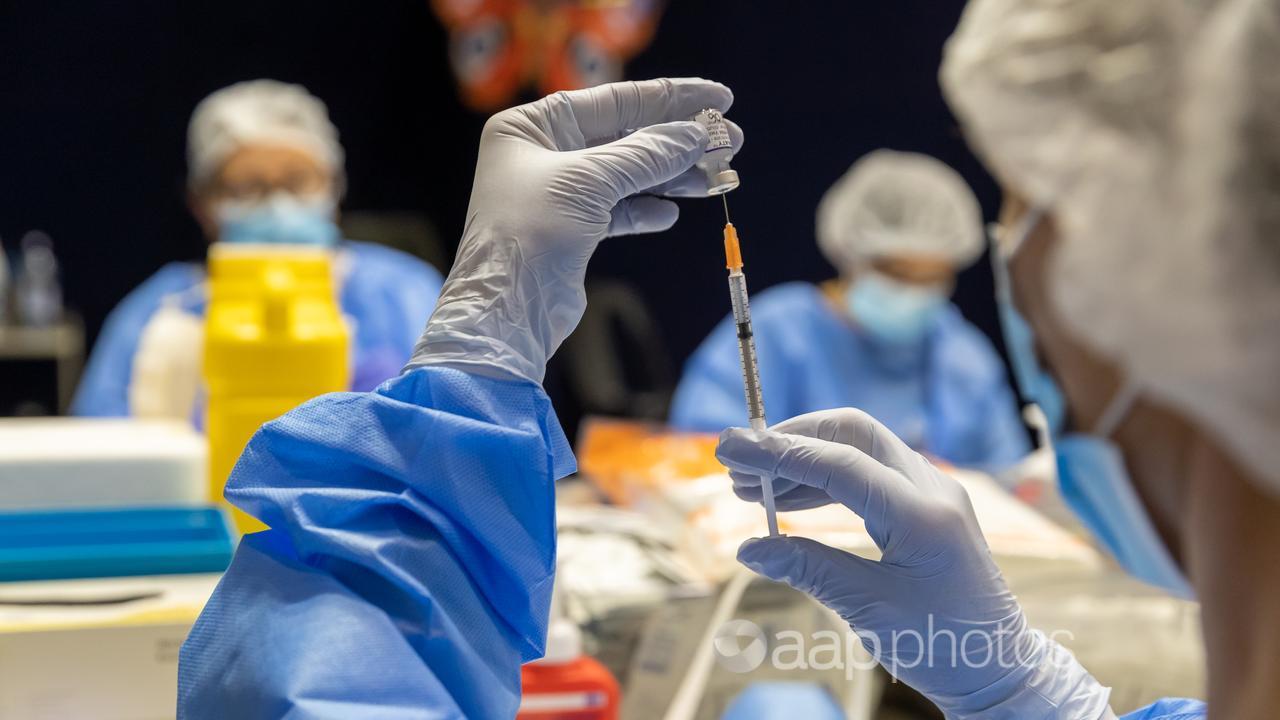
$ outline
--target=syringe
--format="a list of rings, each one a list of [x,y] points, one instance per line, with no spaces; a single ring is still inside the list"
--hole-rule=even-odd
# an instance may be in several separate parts
[[[753,430],[763,430],[767,427],[758,370],[756,349],[751,322],[748,295],[739,240],[736,229],[730,221],[726,197],[724,204],[726,219],[724,230],[724,243],[732,308],[737,334],[741,367],[750,425]],[[772,477],[766,474],[761,476],[762,496],[766,511],[767,522],[770,536],[779,535],[772,484]]]

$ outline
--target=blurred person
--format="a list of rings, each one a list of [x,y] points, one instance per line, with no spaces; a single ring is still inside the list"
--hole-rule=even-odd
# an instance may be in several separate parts
[[[840,278],[818,286],[797,282],[768,289],[751,300],[765,409],[769,417],[785,418],[827,408],[860,407],[879,419],[914,448],[958,465],[1000,470],[1028,454],[1029,441],[1001,361],[988,339],[949,301],[957,272],[973,263],[985,246],[980,207],[968,186],[954,170],[927,155],[880,150],[861,158],[823,197],[817,212],[818,247],[840,271]],[[687,364],[673,402],[670,422],[680,429],[715,432],[747,422],[735,326],[730,316],[713,331]]]
[[[338,204],[345,190],[344,152],[324,104],[300,86],[265,79],[238,83],[211,94],[196,106],[188,128],[188,175],[190,208],[209,242],[293,244],[332,248],[341,309],[352,322],[352,390],[369,390],[400,372],[434,304],[443,280],[435,269],[411,255],[386,247],[343,239],[337,225]],[[206,269],[202,263],[172,262],[131,292],[107,317],[71,407],[74,414],[86,416],[162,416],[189,419],[197,412],[203,315],[207,304]]]
[[[1208,676],[1208,701],[1168,698],[1126,716],[1135,720],[1270,719],[1280,707],[1280,442],[1280,216],[1276,203],[1280,174],[1280,6],[1269,0],[979,0],[970,3],[945,53],[942,82],[968,137],[1005,189],[999,246],[1011,291],[1002,299],[1006,338],[1024,394],[1047,410],[1061,494],[1088,530],[1128,573],[1173,594],[1199,600]],[[731,469],[739,496],[760,500],[759,472],[776,473],[780,510],[839,503],[863,517],[883,555],[874,561],[800,538],[758,538],[743,544],[738,557],[756,571],[809,593],[842,616],[888,670],[935,702],[947,717],[1114,719],[1107,689],[1045,632],[1031,627],[994,563],[965,491],[867,414],[851,409],[803,415],[765,431],[729,430],[718,452]],[[923,632],[951,635],[952,645],[878,642]]]

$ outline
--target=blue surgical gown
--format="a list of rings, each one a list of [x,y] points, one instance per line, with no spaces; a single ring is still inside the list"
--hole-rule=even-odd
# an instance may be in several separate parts
[[[354,320],[352,390],[371,390],[390,377],[396,376],[407,360],[432,310],[442,285],[442,278],[434,268],[406,253],[375,244],[348,241],[341,244],[341,260],[347,267],[339,298],[343,313]],[[70,408],[75,416],[129,416],[128,398],[134,360],[144,328],[164,302],[174,302],[188,313],[203,316],[207,298],[201,287],[207,278],[202,264],[170,262],[132,292],[108,315]]]
[[[872,341],[834,309],[820,288],[808,283],[789,283],[769,289],[752,300],[752,314],[766,414],[771,423],[812,411],[853,406],[872,414],[911,446],[958,465],[997,471],[1023,457],[1029,450],[1029,440],[1001,360],[985,336],[963,318],[953,304],[943,308],[921,344],[893,347]],[[735,326],[730,316],[716,328],[688,362],[674,399],[670,421],[676,428],[712,432],[747,424]]]
[[[252,438],[228,480],[226,498],[272,528],[243,538],[232,563],[191,632],[180,653],[178,716],[182,718],[511,718],[520,703],[520,664],[542,656],[555,566],[555,480],[574,471],[574,458],[545,393],[535,383],[484,378],[445,367],[415,368],[370,393],[340,393],[320,397],[267,424]]]
[[[250,441],[227,482],[227,499],[273,528],[244,537],[231,564],[182,647],[178,675],[178,718],[282,718],[511,718],[520,704],[520,665],[543,653],[556,558],[554,481],[574,471],[574,458],[545,393],[531,382],[486,378],[443,366],[413,369],[369,393],[337,393],[318,398],[263,426]],[[1203,717],[1203,705],[1189,701],[1163,701],[1124,720],[1189,720]]]
[[[1208,717],[1207,705],[1202,701],[1190,699],[1171,698],[1161,700],[1147,707],[1126,715],[1122,716],[1120,720],[1202,720]]]

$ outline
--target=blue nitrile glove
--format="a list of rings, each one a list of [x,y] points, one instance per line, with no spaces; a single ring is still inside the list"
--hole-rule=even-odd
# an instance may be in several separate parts
[[[721,84],[699,79],[664,79],[603,85],[580,91],[563,92],[494,115],[484,128],[465,231],[455,263],[408,367],[441,363],[477,372],[542,381],[546,360],[575,327],[585,308],[584,276],[588,259],[605,236],[662,231],[672,226],[678,217],[677,205],[656,195],[685,196],[706,194],[706,181],[693,165],[705,151],[708,138],[705,128],[689,119],[702,108],[728,109],[732,93]],[[731,125],[731,138],[740,145],[742,133]]]
[[[739,560],[758,573],[808,593],[846,619],[867,648],[887,670],[931,699],[951,718],[1075,718],[1091,720],[1112,717],[1108,705],[1109,689],[1100,685],[1062,646],[1030,627],[993,560],[964,488],[906,445],[872,417],[857,409],[838,409],[805,414],[762,432],[733,428],[723,432],[716,456],[730,469],[739,496],[759,500],[759,475],[769,473],[783,490],[778,499],[779,508],[813,507],[834,501],[844,505],[864,519],[869,534],[882,552],[881,560],[869,560],[803,538],[781,537],[748,540],[739,551]]]

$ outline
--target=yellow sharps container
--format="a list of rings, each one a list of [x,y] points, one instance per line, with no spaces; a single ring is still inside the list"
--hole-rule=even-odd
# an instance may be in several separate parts
[[[210,247],[209,262],[210,296],[205,325],[204,374],[208,395],[206,426],[209,448],[210,499],[222,502],[225,482],[249,439],[260,426],[309,399],[328,392],[347,390],[349,383],[349,332],[338,305],[332,270],[332,253],[320,248],[273,245],[226,245],[219,243]],[[262,523],[235,509],[235,523],[244,534],[266,528]]]

